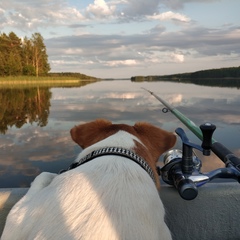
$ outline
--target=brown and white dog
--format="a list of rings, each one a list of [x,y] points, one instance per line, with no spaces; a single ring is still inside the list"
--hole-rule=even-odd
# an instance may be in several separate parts
[[[156,164],[160,155],[174,145],[176,140],[175,134],[163,130],[147,123],[137,123],[133,126],[122,124],[113,124],[106,120],[97,120],[71,128],[72,139],[83,148],[75,162],[76,167],[61,174],[42,173],[35,179],[26,195],[13,207],[8,216],[1,240],[54,239],[59,239],[110,240],[120,239],[135,240],[145,239],[158,240],[168,240],[172,238],[170,232],[164,221],[164,208],[157,190],[160,186],[159,179],[156,169]],[[99,150],[103,149],[108,153],[95,156],[93,160],[89,160],[87,156]],[[112,153],[107,150],[116,148],[119,154]],[[135,163],[136,159],[140,159],[140,163]],[[80,165],[81,160],[87,161]],[[126,156],[121,154],[128,152]]]

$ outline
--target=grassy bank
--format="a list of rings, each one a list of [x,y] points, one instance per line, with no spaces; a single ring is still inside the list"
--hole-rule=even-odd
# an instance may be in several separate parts
[[[77,78],[79,77],[69,76],[46,76],[42,77],[26,76],[21,76],[15,77],[10,76],[6,77],[0,77],[0,88],[9,88],[30,87],[34,87],[38,86],[43,87],[73,87],[82,86],[92,82],[100,81],[99,80],[95,78],[81,79]]]

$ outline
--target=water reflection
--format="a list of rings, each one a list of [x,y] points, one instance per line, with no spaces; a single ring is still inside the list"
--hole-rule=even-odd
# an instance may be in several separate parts
[[[200,143],[198,139],[190,132],[173,116],[169,113],[165,114],[160,111],[162,107],[159,102],[140,88],[144,87],[151,90],[168,101],[199,125],[205,121],[209,121],[217,125],[217,130],[214,135],[215,139],[223,143],[235,153],[240,153],[239,131],[240,127],[240,111],[239,107],[240,97],[238,89],[199,86],[191,84],[163,82],[145,82],[139,83],[126,81],[101,81],[81,87],[69,88],[40,88],[11,91],[11,89],[0,90],[2,98],[9,105],[7,109],[1,100],[1,108],[5,110],[0,114],[4,122],[0,124],[6,128],[0,128],[4,134],[0,135],[0,187],[9,187],[28,186],[35,176],[43,171],[57,172],[69,165],[80,150],[71,140],[69,131],[74,125],[98,118],[106,118],[116,123],[121,122],[132,124],[138,121],[148,121],[169,131],[173,131],[180,126],[185,129],[192,142]],[[213,154],[210,158],[203,158],[203,171],[207,171],[223,165]],[[181,144],[179,140],[176,147],[180,148]],[[12,94],[7,97],[6,93]]]
[[[35,122],[42,127],[46,126],[48,118],[49,113],[51,93],[49,88],[45,88],[33,87],[34,88],[18,89],[0,89],[0,99],[1,103],[0,108],[0,133],[6,133],[9,127],[17,126],[17,128],[21,128],[24,124],[29,123],[31,124]]]
[[[49,82],[37,83],[33,84],[29,83],[20,85],[16,83],[13,84],[9,83],[1,84],[0,87],[0,133],[5,134],[9,128],[14,126],[20,128],[25,124],[31,124],[35,122],[38,126],[43,127],[47,125],[50,108],[50,100],[52,96],[49,85]],[[64,82],[50,83],[53,85],[57,84],[57,86],[66,87],[82,87],[88,84],[96,82],[96,80],[85,80],[87,81],[68,82]]]

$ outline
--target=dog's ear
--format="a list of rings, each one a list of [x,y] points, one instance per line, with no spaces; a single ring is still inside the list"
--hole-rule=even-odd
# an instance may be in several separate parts
[[[166,131],[150,124],[148,123],[143,122],[139,122],[134,125],[134,128],[139,136],[139,137],[146,147],[151,151],[154,156],[155,159],[157,160],[161,154],[168,150],[174,146],[176,142],[176,136],[174,133]]]
[[[71,136],[74,142],[75,142],[83,149],[105,138],[104,130],[112,124],[110,121],[103,119],[97,119],[97,120],[83,124],[73,127],[70,131]]]

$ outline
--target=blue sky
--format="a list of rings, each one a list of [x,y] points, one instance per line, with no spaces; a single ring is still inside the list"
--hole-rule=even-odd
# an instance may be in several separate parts
[[[30,36],[36,32],[40,32],[44,39],[49,57],[49,61],[53,72],[78,72],[102,78],[123,78],[139,75],[158,75],[196,71],[204,69],[225,67],[240,66],[240,17],[239,13],[240,5],[240,0],[113,0],[40,0],[36,1],[28,0],[9,0],[0,2],[0,30],[5,33],[14,32],[20,37]]]

